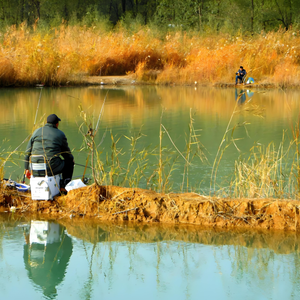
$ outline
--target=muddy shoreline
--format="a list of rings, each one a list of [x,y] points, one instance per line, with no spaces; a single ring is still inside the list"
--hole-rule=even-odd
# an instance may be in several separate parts
[[[235,83],[221,82],[210,83],[206,83],[196,82],[192,84],[185,83],[181,84],[169,82],[168,84],[155,83],[155,81],[151,80],[138,80],[134,74],[133,75],[113,76],[88,76],[74,77],[77,79],[70,80],[70,85],[83,86],[126,86],[133,85],[131,86],[140,85],[164,85],[175,86],[173,85],[180,86],[207,86],[223,88],[236,88],[259,89],[271,89],[282,88],[282,87],[274,84],[265,82],[263,83],[245,84],[241,84],[235,85]],[[287,88],[300,88],[300,85],[292,85]]]
[[[0,196],[0,212],[14,213],[16,215],[25,215],[32,214],[38,217],[49,217],[53,219],[76,219],[112,222],[116,221],[147,224],[151,223],[168,224],[189,224],[220,228],[235,228],[275,230],[300,231],[300,201],[296,200],[261,199],[232,199],[208,197],[193,193],[177,194],[173,193],[163,194],[148,190],[118,187],[114,186],[100,186],[93,185],[70,191],[66,196],[56,196],[53,201],[35,201],[31,199],[30,193],[21,193],[15,190],[6,189],[2,188]]]
[[[175,82],[169,81],[171,82],[158,83],[154,80],[150,79],[142,80],[144,79],[137,79],[133,73],[129,75],[111,76],[95,76],[79,75],[75,75],[69,78],[65,84],[61,84],[57,86],[50,86],[42,84],[33,84],[29,85],[15,84],[11,84],[3,86],[0,86],[0,88],[37,87],[39,88],[46,87],[99,87],[126,86],[145,86],[149,85],[156,86],[181,86],[204,87],[228,88],[253,89],[282,89],[286,88],[293,89],[300,89],[300,84],[296,84],[280,85],[272,83],[265,81],[260,83],[248,84],[239,84],[237,85],[233,82],[197,82],[191,83],[185,82],[181,83]]]

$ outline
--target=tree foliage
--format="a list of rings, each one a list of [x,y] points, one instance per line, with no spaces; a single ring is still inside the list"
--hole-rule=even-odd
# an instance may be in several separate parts
[[[221,32],[248,32],[252,34],[256,32],[273,30],[281,27],[287,30],[292,27],[298,27],[300,23],[300,0],[294,0],[50,0],[0,0],[0,28],[9,25],[19,25],[25,21],[29,26],[37,22],[45,26],[52,27],[64,22],[72,24],[82,24],[90,26],[104,19],[115,25],[122,20],[130,23],[137,19],[141,25],[153,23],[161,28],[170,28],[179,27],[184,30],[191,29],[203,32],[210,30]]]

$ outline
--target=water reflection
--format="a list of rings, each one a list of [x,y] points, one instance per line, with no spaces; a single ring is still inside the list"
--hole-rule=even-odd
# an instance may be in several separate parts
[[[17,281],[22,291],[22,298],[31,300],[40,299],[41,293],[48,299],[117,299],[121,298],[140,299],[141,295],[145,299],[241,299],[242,294],[244,299],[295,299],[300,290],[300,235],[292,232],[282,232],[238,230],[228,230],[212,228],[202,228],[198,226],[118,223],[96,223],[86,220],[61,220],[59,225],[52,222],[31,221],[24,231],[17,226],[18,222],[14,219],[10,223],[2,219],[0,213],[0,221],[4,230],[0,231],[0,280],[1,299],[18,299],[14,286]]]
[[[57,295],[56,287],[63,281],[72,252],[73,247],[72,244],[72,240],[69,236],[65,234],[65,228],[57,223],[44,221],[31,221],[29,226],[24,229],[25,244],[24,245],[24,259],[25,267],[28,272],[28,276],[33,283],[40,287],[44,295],[49,299],[54,299]]]
[[[222,157],[218,170],[217,184],[221,187],[229,185],[229,179],[234,172],[235,161],[242,155],[247,156],[255,143],[259,143],[266,146],[273,141],[277,146],[282,140],[282,131],[291,128],[292,120],[297,120],[300,107],[299,96],[299,91],[295,90],[282,91],[274,90],[269,90],[264,93],[247,90],[244,86],[240,89],[200,88],[196,91],[190,87],[164,87],[148,86],[142,87],[111,87],[102,89],[93,87],[87,88],[67,88],[56,89],[44,88],[37,116],[36,111],[39,101],[40,89],[2,89],[0,95],[0,139],[11,139],[3,144],[1,148],[3,157],[15,149],[19,149],[4,166],[5,176],[19,182],[23,169],[23,156],[21,152],[25,150],[26,143],[17,148],[32,131],[33,125],[35,119],[44,121],[49,112],[53,112],[61,116],[62,121],[60,126],[66,135],[76,163],[85,165],[88,152],[88,148],[82,148],[84,139],[78,130],[83,120],[79,117],[79,108],[80,104],[89,115],[93,115],[96,124],[103,102],[104,98],[109,90],[95,143],[99,145],[100,161],[107,162],[109,170],[112,145],[111,134],[118,142],[116,146],[122,155],[119,156],[122,168],[127,168],[131,153],[131,141],[125,137],[136,137],[141,130],[142,136],[135,145],[138,152],[146,148],[148,153],[154,151],[154,155],[148,156],[149,162],[144,173],[145,177],[138,187],[146,188],[146,182],[157,167],[156,147],[160,146],[160,121],[164,125],[172,140],[183,155],[187,155],[186,141],[188,141],[191,112],[193,117],[195,130],[199,131],[199,140],[206,149],[205,153],[208,160],[208,164],[199,160],[195,157],[189,170],[189,186],[194,191],[207,194],[211,192],[210,187],[211,170],[226,129],[235,107],[236,100],[245,105],[250,98],[253,106],[264,111],[264,118],[259,117],[250,109],[241,110],[233,116],[232,122],[235,144],[231,143]],[[181,185],[183,181],[184,161],[180,156],[176,164],[176,172],[172,172],[170,180],[173,184],[172,191],[182,191]],[[162,141],[162,148],[176,151],[168,136],[164,134]],[[82,177],[84,169],[77,164],[74,171],[74,176]],[[234,126],[238,124],[247,124],[247,126]],[[160,120],[164,108],[163,118]]]
[[[235,89],[235,99],[238,103],[239,104],[243,104],[248,98],[248,102],[252,96],[253,98],[254,93],[253,91],[244,89],[239,89],[241,90]]]
[[[239,92],[238,89],[235,89],[235,99],[238,103],[239,104],[243,104],[246,100],[246,90],[242,89]]]
[[[250,248],[257,249],[269,249],[278,254],[290,254],[296,252],[300,252],[300,234],[292,232],[262,230],[230,229],[206,228],[193,225],[186,226],[182,224],[178,225],[174,225],[162,224],[158,225],[154,224],[149,225],[147,224],[115,224],[103,223],[90,225],[88,223],[84,225],[76,223],[66,222],[64,225],[70,235],[93,244],[108,242],[122,242],[126,241],[136,243],[154,243],[171,241],[191,243],[207,245],[222,246],[229,245],[229,246]]]
[[[197,299],[200,287],[203,299],[240,299],[241,292],[252,291],[243,298],[246,299],[266,299],[271,292],[271,299],[280,299],[283,294],[279,293],[277,298],[276,286],[285,285],[285,292],[297,294],[299,290],[298,278],[300,280],[298,268],[300,260],[300,235],[295,233],[263,231],[206,229],[195,226],[180,226],[120,224],[98,224],[93,226],[71,223],[66,225],[68,232],[79,239],[91,243],[90,265],[88,279],[89,285],[96,287],[106,281],[111,290],[117,290],[119,285],[127,290],[124,284],[133,287],[130,283],[134,277],[135,285],[143,287],[149,292],[147,299],[155,298],[164,299],[166,295],[180,299]],[[110,300],[121,295],[117,292],[111,292]],[[155,278],[155,285],[150,286],[157,292],[150,291],[149,283]],[[172,294],[169,288],[170,285],[175,288]],[[180,286],[180,290],[174,286],[176,282]],[[104,239],[102,233],[109,232]],[[117,279],[122,277],[122,283]],[[92,257],[98,257],[97,261]]]
[[[250,99],[254,94],[254,92],[250,90],[247,90],[247,94]]]

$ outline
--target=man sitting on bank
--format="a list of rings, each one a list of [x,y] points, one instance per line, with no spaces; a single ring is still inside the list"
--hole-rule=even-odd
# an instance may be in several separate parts
[[[235,84],[237,85],[239,80],[240,83],[242,83],[244,82],[244,79],[247,73],[246,70],[242,67],[244,66],[240,66],[240,68],[236,73],[236,82]]]
[[[62,131],[58,129],[60,119],[54,114],[52,114],[47,117],[47,124],[43,127],[40,128],[35,131],[28,143],[25,154],[25,174],[27,178],[30,178],[29,163],[29,159],[31,155],[41,155],[45,157],[47,165],[47,172],[48,176],[53,176],[62,173],[62,179],[61,190],[64,191],[64,187],[71,181],[74,168],[74,158],[68,145],[66,136]],[[31,159],[33,163],[44,163],[44,159],[41,157],[33,157]],[[34,171],[33,175],[39,177],[45,177],[45,171]]]

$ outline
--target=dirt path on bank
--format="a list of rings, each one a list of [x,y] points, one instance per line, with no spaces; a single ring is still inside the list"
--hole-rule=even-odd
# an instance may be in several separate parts
[[[292,200],[257,199],[237,199],[211,198],[193,193],[177,194],[160,194],[149,190],[126,188],[111,186],[99,186],[92,185],[79,189],[70,191],[68,195],[55,197],[53,201],[32,201],[29,193],[20,193],[15,190],[2,189],[0,197],[0,212],[9,212],[15,209],[15,214],[33,214],[49,216],[56,219],[69,218],[81,218],[105,221],[118,221],[152,223],[193,224],[223,228],[251,228],[274,229],[297,231],[300,229],[300,215],[299,211],[300,201]]]
[[[131,85],[148,84],[145,82],[136,80],[134,75],[126,75],[122,76],[82,76],[79,81],[80,82],[84,85],[98,86],[113,85]]]
[[[159,85],[159,83],[155,83],[155,80],[141,80],[137,79],[135,74],[129,74],[131,75],[115,76],[81,76],[70,79],[70,83],[74,85],[99,86],[119,86],[126,85],[126,86],[130,85],[134,86],[135,85]],[[232,88],[239,87],[237,88],[256,89],[262,89],[279,88],[275,84],[267,83],[241,84],[237,85],[233,82],[231,83],[225,82],[205,83],[197,82],[196,86],[208,86],[228,88]],[[186,83],[182,86],[195,86],[195,84],[190,84]],[[167,85],[180,85],[171,82]],[[299,88],[300,86],[290,86],[295,88]]]

